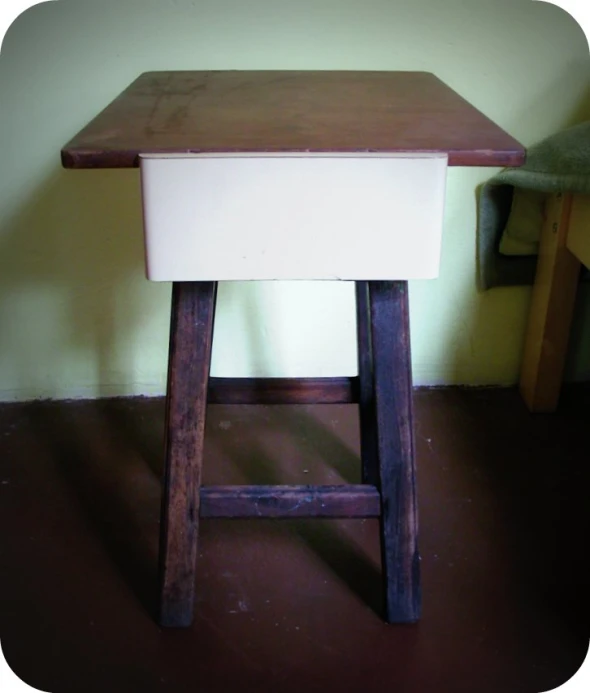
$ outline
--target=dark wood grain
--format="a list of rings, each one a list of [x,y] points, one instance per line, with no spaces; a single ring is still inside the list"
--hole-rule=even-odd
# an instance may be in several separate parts
[[[369,282],[375,390],[375,403],[378,439],[379,467],[379,486],[382,504],[381,525],[382,561],[387,621],[391,623],[414,622],[420,618],[421,596],[417,535],[418,531],[412,409],[412,390],[407,282]]]
[[[203,455],[203,444],[206,413],[206,397],[209,373],[216,286],[214,282],[173,283],[166,418],[165,471],[163,489],[160,552],[160,622],[162,626],[185,627],[190,625],[193,617],[195,573],[196,566],[200,497],[199,492]]]
[[[515,166],[524,163],[524,149],[518,142],[431,73],[424,72],[350,71],[205,71],[146,72],[140,76],[62,149],[62,163],[67,168],[116,168],[138,166],[138,153],[153,152],[179,153],[196,152],[443,152],[448,154],[450,166]]]
[[[306,485],[268,486],[210,486],[201,488],[201,501],[200,512],[202,518],[272,518],[276,519],[301,518],[367,518],[380,516],[380,494],[375,486],[361,485],[310,486]]]
[[[358,378],[354,377],[328,378],[224,378],[212,377],[209,381],[208,401],[212,404],[330,404],[353,403],[358,401]]]
[[[355,284],[356,298],[358,370],[359,374],[359,412],[360,424],[362,477],[363,483],[378,485],[378,453],[373,374],[373,356],[372,349],[368,282],[358,280]]]

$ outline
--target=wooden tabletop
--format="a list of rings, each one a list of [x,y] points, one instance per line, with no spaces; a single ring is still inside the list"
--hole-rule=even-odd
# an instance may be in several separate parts
[[[519,143],[432,74],[423,72],[281,71],[144,72],[62,149],[62,163],[67,168],[121,168],[138,166],[138,153],[259,152],[443,152],[449,155],[449,166],[516,166],[524,163],[524,149]]]

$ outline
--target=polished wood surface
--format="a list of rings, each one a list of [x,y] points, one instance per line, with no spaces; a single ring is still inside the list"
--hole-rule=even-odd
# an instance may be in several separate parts
[[[450,166],[497,166],[520,165],[524,160],[524,149],[519,143],[435,76],[428,72],[296,71],[176,71],[143,73],[62,149],[62,163],[67,168],[122,168],[138,166],[138,153],[253,152],[439,152],[448,153]]]

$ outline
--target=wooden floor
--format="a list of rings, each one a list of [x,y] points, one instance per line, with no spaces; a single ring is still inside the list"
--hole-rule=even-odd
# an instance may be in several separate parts
[[[515,390],[419,390],[415,393],[424,615],[416,626],[387,626],[380,621],[378,526],[374,520],[255,521],[203,520],[199,555],[196,618],[190,630],[162,631],[153,621],[158,537],[164,401],[144,399],[0,406],[0,432],[2,559],[0,574],[2,648],[10,665],[31,686],[54,693],[112,693],[270,691],[281,693],[327,691],[419,693],[536,693],[559,686],[577,670],[585,656],[589,639],[587,551],[588,544],[590,387],[567,390],[557,415],[529,415]],[[292,406],[211,406],[207,423],[205,483],[334,483],[359,481],[357,412],[354,405]]]

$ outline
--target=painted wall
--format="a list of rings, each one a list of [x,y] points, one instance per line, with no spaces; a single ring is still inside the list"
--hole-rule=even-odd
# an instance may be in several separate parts
[[[0,400],[164,392],[165,384],[170,286],[151,284],[144,279],[138,171],[65,171],[60,168],[60,147],[143,70],[176,69],[353,69],[432,71],[526,145],[590,114],[589,57],[586,36],[570,16],[555,6],[526,0],[305,0],[101,1],[61,0],[32,7],[15,22],[5,37],[0,58],[1,121],[0,194]],[[437,281],[412,283],[410,295],[414,377],[417,384],[505,384],[516,382],[530,290],[504,289],[478,294],[475,283],[475,188],[498,169],[450,169],[441,274]],[[225,284],[220,291],[213,357],[214,375],[343,375],[355,373],[354,316],[351,285],[267,284]],[[571,378],[590,378],[590,295],[584,290],[578,309],[567,376]]]

